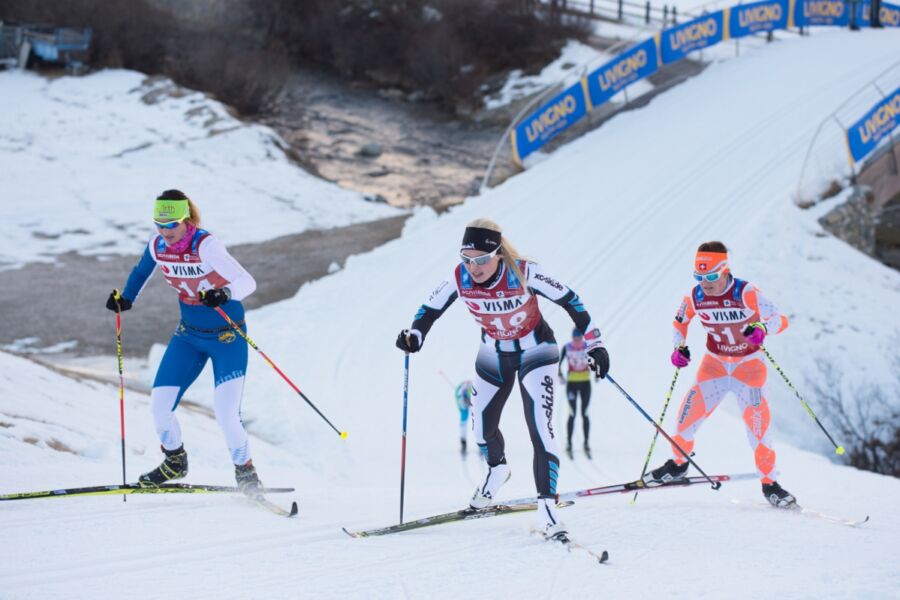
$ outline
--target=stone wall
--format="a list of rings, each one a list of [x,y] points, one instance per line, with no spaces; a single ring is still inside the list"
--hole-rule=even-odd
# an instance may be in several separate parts
[[[819,219],[819,223],[831,234],[870,256],[875,257],[875,228],[877,211],[874,205],[874,196],[868,187],[860,186],[855,188],[848,199]]]

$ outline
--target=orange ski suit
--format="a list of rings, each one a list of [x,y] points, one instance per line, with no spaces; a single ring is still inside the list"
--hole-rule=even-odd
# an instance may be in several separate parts
[[[769,438],[770,413],[766,396],[767,368],[760,347],[749,342],[741,333],[749,324],[759,322],[765,324],[768,335],[780,333],[789,326],[787,318],[753,285],[740,279],[733,278],[721,296],[707,296],[698,285],[683,301],[674,321],[674,341],[676,348],[685,344],[689,324],[696,315],[707,331],[707,353],[702,359],[695,382],[685,397],[679,411],[676,435],[672,437],[688,455],[694,447],[694,436],[707,417],[717,408],[727,393],[731,392],[736,396],[746,428],[748,440],[754,451],[755,463],[763,483],[770,483],[776,480],[776,457]],[[676,463],[683,464],[687,460],[673,447],[673,457]]]

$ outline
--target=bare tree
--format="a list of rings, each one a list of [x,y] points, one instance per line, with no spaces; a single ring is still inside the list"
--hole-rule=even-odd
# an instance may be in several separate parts
[[[845,448],[848,462],[857,468],[900,477],[900,406],[896,403],[900,393],[900,352],[893,359],[897,381],[891,390],[873,385],[866,385],[854,390],[851,397],[845,397],[840,372],[831,361],[823,360],[818,362],[819,377],[812,381],[812,387],[824,410],[823,417],[836,428]]]

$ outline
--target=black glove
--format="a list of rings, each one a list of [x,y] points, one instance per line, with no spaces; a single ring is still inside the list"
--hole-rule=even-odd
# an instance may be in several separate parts
[[[398,336],[396,342],[396,346],[405,352],[412,353],[418,352],[421,348],[422,344],[421,339],[421,333],[415,330],[411,331],[405,328]]]
[[[605,347],[601,345],[598,345],[588,351],[588,367],[594,372],[598,378],[605,378],[610,368],[610,362],[608,353]]]
[[[211,289],[201,293],[201,301],[205,306],[213,308],[213,307],[217,307],[225,303],[231,299],[231,295],[228,288],[223,288],[219,289]]]
[[[118,290],[114,290],[109,296],[106,303],[106,308],[114,312],[121,312],[129,310],[132,308],[132,302],[126,298],[119,296],[117,301],[116,296]]]

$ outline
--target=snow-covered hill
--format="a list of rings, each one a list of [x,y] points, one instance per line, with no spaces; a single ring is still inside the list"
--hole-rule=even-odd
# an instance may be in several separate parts
[[[583,500],[562,513],[575,537],[588,546],[610,550],[611,564],[601,567],[527,536],[529,516],[513,516],[364,540],[348,539],[339,528],[385,525],[397,520],[403,358],[392,342],[436,283],[453,267],[464,224],[478,216],[493,217],[518,247],[577,290],[605,332],[615,378],[655,416],[670,380],[670,322],[682,295],[690,289],[693,251],[702,240],[720,239],[732,248],[735,273],[757,283],[792,319],[791,328],[766,345],[817,409],[809,388],[822,360],[831,360],[849,388],[869,381],[888,386],[900,293],[900,276],[823,233],[813,216],[796,208],[790,199],[812,129],[847,94],[896,59],[899,31],[834,32],[771,45],[739,60],[717,65],[639,110],[623,114],[509,182],[440,216],[424,210],[410,220],[401,239],[348,261],[343,271],[303,287],[295,298],[249,313],[250,335],[350,438],[343,442],[254,354],[242,409],[252,431],[277,447],[254,438],[255,460],[266,483],[296,485],[302,516],[293,523],[224,498],[69,499],[0,504],[0,522],[7,541],[0,551],[0,597],[15,597],[129,597],[290,598],[624,597],[635,598],[896,598],[900,583],[898,480],[839,466],[822,454],[821,434],[774,372],[768,381],[782,484],[812,508],[849,517],[872,516],[866,527],[856,529],[763,507],[758,481],[732,482],[715,493],[704,486],[647,493],[634,505],[619,496]],[[68,382],[0,354],[0,420],[15,426],[0,428],[3,491],[117,480],[118,441],[116,388]],[[456,380],[470,376],[479,336],[464,307],[453,306],[433,329],[422,352],[411,359],[405,514],[408,519],[464,505],[480,473],[474,453],[462,462],[457,451],[455,403],[439,368]],[[594,461],[562,459],[560,491],[635,479],[639,473],[653,430],[608,383],[599,382],[592,401]],[[732,403],[727,401],[698,434],[695,459],[710,473],[752,472],[752,455]],[[513,391],[501,422],[513,476],[501,493],[505,498],[532,495],[531,452],[517,392]],[[224,484],[231,474],[213,423],[184,414],[185,445],[198,466],[188,480]],[[156,464],[147,399],[129,393],[130,474]],[[22,442],[25,425],[38,440],[54,437],[87,456],[75,456]],[[545,315],[562,339],[571,326],[563,312],[544,303]],[[30,403],[28,415],[49,424],[9,420]],[[679,378],[678,400],[695,371],[695,364]],[[658,444],[654,465],[668,456],[665,444]],[[703,336],[695,330],[688,342],[699,351]],[[557,429],[567,412],[558,405]],[[60,426],[76,429],[63,439]]]
[[[0,71],[0,193],[6,207],[0,235],[0,270],[35,261],[52,261],[55,255],[72,250],[91,255],[135,253],[148,234],[153,197],[165,189],[180,188],[197,200],[200,210],[207,209],[206,224],[230,244],[256,242],[306,230],[331,227],[396,215],[396,209],[363,201],[363,196],[316,178],[291,163],[283,150],[285,144],[270,128],[245,124],[230,115],[225,106],[202,94],[177,87],[168,79],[153,79],[134,71],[106,70],[84,77],[64,77],[50,80],[26,71]]]

